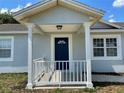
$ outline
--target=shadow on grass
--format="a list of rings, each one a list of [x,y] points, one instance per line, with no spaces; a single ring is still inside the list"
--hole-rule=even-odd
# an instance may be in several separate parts
[[[119,83],[107,82],[93,82],[94,87],[99,87],[97,86],[102,87],[104,87],[116,85],[118,86],[119,84],[119,86],[124,85],[124,83]]]

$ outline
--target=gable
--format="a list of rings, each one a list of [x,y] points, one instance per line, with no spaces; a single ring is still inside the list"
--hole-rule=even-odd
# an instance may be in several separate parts
[[[101,16],[102,18],[104,12],[100,10],[94,9],[96,8],[89,7],[89,6],[82,3],[80,3],[74,0],[43,0],[33,5],[23,9],[17,12],[13,13],[14,18],[20,22],[23,23],[26,21],[27,23],[28,18],[31,16],[33,16],[44,11],[46,11],[50,8],[52,8],[56,6],[62,6],[73,10],[79,12],[84,15],[85,14],[92,18],[94,22],[100,19],[101,19]],[[63,13],[62,11],[61,13]]]
[[[60,6],[55,6],[57,7],[54,7],[44,11],[45,12],[39,12],[38,14],[34,15],[28,19],[28,22],[40,24],[48,24],[53,23],[51,24],[58,23],[82,23],[88,21],[89,21],[89,17],[88,16],[84,14],[84,15],[80,13],[70,9]]]
[[[101,21],[98,22],[91,27],[93,29],[112,29],[117,28],[113,26],[105,23],[103,22],[99,22]]]

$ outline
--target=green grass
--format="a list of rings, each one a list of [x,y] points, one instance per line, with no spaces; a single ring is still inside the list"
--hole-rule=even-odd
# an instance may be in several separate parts
[[[59,88],[55,90],[55,93],[62,93],[62,89],[59,89]]]
[[[27,90],[25,89],[27,82],[27,74],[25,73],[21,74],[0,74],[0,93],[124,93],[124,84],[116,83],[94,83],[94,88],[92,89],[84,88],[86,89],[61,89],[45,90]]]
[[[27,79],[27,74],[23,73],[24,74],[0,74],[0,93],[13,93],[13,89],[14,90],[21,88],[19,89],[24,88],[25,88],[25,84]]]

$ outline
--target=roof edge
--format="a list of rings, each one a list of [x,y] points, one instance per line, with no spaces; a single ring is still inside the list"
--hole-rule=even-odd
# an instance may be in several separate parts
[[[44,1],[40,1],[28,7],[22,9],[16,12],[12,13],[13,16],[16,16],[20,14],[21,13],[28,11],[30,9],[37,8],[35,7],[40,6],[52,0],[42,0]],[[54,1],[55,1],[56,0],[54,0]]]
[[[78,1],[74,0],[45,0],[41,1],[26,8],[24,8],[21,10],[12,14],[13,15],[15,19],[20,19],[21,15],[22,15],[29,11],[33,11],[33,9],[39,8],[43,5],[49,3],[61,1],[66,3],[68,3],[66,2],[71,3],[79,7],[83,7],[82,8],[84,7],[85,11],[87,11],[91,13],[93,13],[99,16],[100,17],[102,17],[104,14],[104,12],[100,10],[93,8],[87,5],[80,2],[80,4]],[[23,18],[23,17],[22,16],[22,18]]]
[[[76,0],[66,0],[64,1],[68,1],[78,5],[86,8],[93,11],[101,14],[104,15],[105,11],[104,11],[100,9],[95,8],[83,3]]]
[[[113,23],[110,22],[105,20],[101,19],[100,22],[107,24],[116,28],[121,29],[122,27]]]

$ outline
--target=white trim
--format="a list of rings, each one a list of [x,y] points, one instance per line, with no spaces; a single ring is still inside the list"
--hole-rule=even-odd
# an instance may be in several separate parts
[[[92,29],[90,30],[92,34],[93,33],[99,33],[106,32],[104,33],[116,32],[114,33],[124,32],[124,29],[106,29],[102,28],[104,29]],[[29,32],[27,31],[0,31],[0,34],[27,34]],[[34,31],[33,33],[40,33],[35,31]],[[74,23],[70,23],[68,24],[72,24]],[[81,23],[77,23],[75,24],[79,24]],[[61,24],[62,24],[62,23],[61,22]],[[65,22],[65,24],[66,24],[66,23]]]
[[[104,33],[116,32],[114,33],[124,32],[124,29],[91,29],[91,33],[99,33],[106,32]]]
[[[64,2],[73,6],[79,9],[85,10],[87,12],[91,12],[93,15],[93,13],[99,15],[99,16],[103,16],[104,14],[104,12],[99,10],[92,7],[89,7],[89,6],[77,1],[69,0],[61,0],[59,1]]]
[[[51,1],[52,0],[44,0],[42,1],[30,6],[30,7],[25,8],[20,10],[20,11],[13,13],[13,16],[16,17],[16,16],[19,17],[17,16],[24,14],[22,13],[26,13],[32,10],[37,9],[48,4],[52,4],[50,3],[55,2],[55,0]]]
[[[28,34],[28,31],[0,31],[0,34]],[[36,33],[40,34],[40,32],[34,31],[31,33],[38,34]]]
[[[0,39],[11,39],[11,57],[9,58],[0,58],[0,62],[3,61],[13,61],[14,57],[14,36],[0,36]]]
[[[49,0],[44,0],[44,1],[37,3],[31,6],[21,10],[13,14],[14,15],[14,19],[15,18],[18,20],[23,19],[23,17],[28,16],[26,15],[33,12],[31,11],[33,11],[40,8],[44,7],[48,7],[48,5],[53,3],[54,6],[58,4],[61,5],[61,2],[64,3],[62,2],[66,3],[62,6],[65,6],[65,4],[73,5],[73,7],[75,7],[79,9],[80,10],[85,10],[86,12],[90,12],[90,14],[94,15],[92,14],[99,16],[103,16],[104,12],[103,14],[103,11],[98,10],[88,6],[84,4],[81,4],[75,1],[63,0],[58,0],[60,1],[56,0],[51,0],[53,1]]]
[[[72,34],[51,34],[51,60],[54,61],[55,59],[55,55],[54,57],[55,53],[54,54],[55,49],[53,48],[55,48],[54,43],[54,38],[57,37],[68,37],[69,39],[69,60],[73,60],[73,56],[72,47]]]
[[[29,32],[27,31],[0,31],[0,34],[27,34]]]
[[[32,31],[33,33],[33,28],[34,24],[30,23],[27,23],[26,25],[28,29],[28,82],[27,87],[33,88],[31,87],[33,87],[33,65],[32,60],[33,62],[32,57],[33,52],[32,49],[33,38]],[[28,86],[28,85],[29,85],[30,86]]]
[[[27,68],[28,70],[27,66],[23,66],[25,67],[0,67],[0,73],[20,73],[27,72]]]
[[[85,49],[86,57],[86,61],[87,65],[86,63],[87,75],[87,86],[88,88],[92,88],[93,87],[91,73],[91,44],[90,39],[91,41],[90,27],[92,23],[93,22],[85,22],[83,23],[85,34]]]
[[[91,49],[92,54],[91,52],[92,56],[92,60],[122,60],[122,49],[121,45],[122,47],[121,42],[121,35],[117,34],[111,34],[107,35],[92,35],[91,42],[92,51]],[[117,38],[117,55],[119,56],[115,57],[106,57],[108,56],[100,57],[94,57],[93,54],[93,38],[104,38],[102,39],[109,38]],[[105,42],[105,41],[104,40],[104,42]],[[104,51],[105,51],[105,50],[104,49]],[[106,55],[106,54],[105,53],[105,55]]]
[[[104,33],[102,32],[108,33],[113,32],[117,33],[124,32],[124,29],[91,29],[91,31],[90,29],[91,33]],[[0,34],[28,34],[28,31],[0,31]],[[40,33],[35,31],[34,31],[33,33]],[[78,24],[80,23],[75,23]],[[71,24],[71,23],[70,22],[70,24]]]
[[[80,89],[87,88],[84,86],[72,86],[74,87],[70,86],[68,86],[62,87],[61,85],[61,90],[62,89]],[[55,87],[38,87],[40,86],[32,88],[35,90],[40,89],[56,89],[60,88],[59,86],[57,87],[53,86]],[[85,83],[84,82],[84,84],[85,84]],[[82,85],[83,85],[83,84],[82,83]]]

